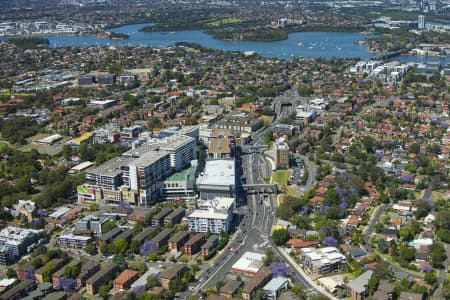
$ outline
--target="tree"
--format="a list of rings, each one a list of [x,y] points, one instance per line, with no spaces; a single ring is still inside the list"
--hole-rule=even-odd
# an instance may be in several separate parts
[[[113,256],[112,262],[117,265],[117,266],[120,271],[124,270],[127,266],[127,263],[124,256],[121,254],[117,254]]]
[[[117,224],[113,221],[107,221],[107,222],[103,224],[102,229],[103,234],[108,232],[114,228],[118,227],[117,226]]]
[[[98,253],[97,248],[95,244],[91,242],[86,245],[86,249],[85,250],[88,254],[92,255],[96,255]]]
[[[431,265],[436,268],[441,268],[444,266],[444,262],[446,258],[445,253],[445,248],[441,245],[443,244],[437,243],[435,242],[430,248],[430,253]]]
[[[79,266],[75,265],[73,266],[69,266],[65,267],[64,271],[63,272],[63,277],[66,279],[76,279],[80,272],[80,270]]]
[[[265,266],[269,266],[274,260],[274,251],[273,253],[272,249],[268,249],[265,253],[265,256],[264,261],[263,261]]]
[[[10,278],[16,277],[17,275],[15,270],[11,268],[8,268],[6,274],[7,277]]]
[[[368,284],[368,293],[372,295],[377,289],[379,281],[379,277],[376,275],[374,275],[369,279]]]
[[[126,250],[127,250],[128,244],[126,240],[122,239],[119,239],[114,242],[116,250],[120,253],[123,254],[125,254]]]
[[[288,241],[290,237],[289,233],[287,229],[281,229],[277,230],[274,230],[273,235],[272,233],[272,238],[275,244],[279,246],[283,245]]]
[[[100,286],[98,292],[99,296],[103,297],[101,298],[105,298],[109,295],[108,294],[112,287],[112,283],[110,280],[109,282]]]
[[[424,279],[428,284],[433,285],[436,283],[437,283],[437,274],[436,276],[435,272],[429,272],[425,274]]]
[[[399,250],[399,256],[403,259],[409,262],[410,261],[413,259],[414,259],[415,253],[415,249],[411,247],[405,246],[401,246]]]
[[[307,299],[307,295],[306,294],[302,289],[300,286],[296,285],[292,285],[291,289],[294,294],[295,294],[301,299]]]

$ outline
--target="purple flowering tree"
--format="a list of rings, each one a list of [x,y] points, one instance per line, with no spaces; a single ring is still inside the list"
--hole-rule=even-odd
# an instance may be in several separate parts
[[[432,271],[433,270],[432,266],[428,265],[424,265],[422,269],[423,272],[427,273]]]
[[[331,236],[326,236],[328,237],[325,237],[322,243],[324,245],[328,247],[336,247],[338,246],[338,242],[335,238]]]
[[[141,285],[137,286],[132,289],[133,293],[137,296],[145,292],[146,289],[144,285]]]
[[[38,211],[36,212],[39,217],[47,217],[48,215],[48,214],[47,210],[43,209],[38,209],[40,210],[36,210]]]
[[[148,241],[148,240],[144,242],[140,249],[140,254],[143,256],[147,256],[151,254],[156,252],[159,249],[153,241]]]
[[[281,263],[277,262],[272,262],[269,267],[271,268],[272,273],[275,277],[284,276],[287,274],[288,268],[287,266]]]
[[[76,281],[73,279],[65,279],[65,278],[61,276],[59,278],[57,283],[55,289],[60,290],[62,290],[66,292],[75,290],[77,285],[76,286]]]
[[[35,278],[34,274],[32,270],[27,270],[24,275],[24,278],[29,280],[33,280],[34,282]]]

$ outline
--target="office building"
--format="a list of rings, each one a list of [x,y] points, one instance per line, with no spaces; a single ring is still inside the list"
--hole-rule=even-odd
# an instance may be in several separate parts
[[[87,215],[77,222],[75,227],[77,231],[89,231],[93,232],[94,235],[99,236],[103,235],[103,228],[104,224],[110,221],[107,217],[102,217],[91,215]]]
[[[289,146],[286,140],[283,137],[276,140],[274,150],[274,154],[276,166],[278,168],[287,169],[289,166],[290,154],[289,150]]]
[[[193,166],[184,170],[173,174],[164,180],[163,184],[160,190],[161,199],[166,200],[176,200],[180,199],[187,200],[194,199],[195,195],[195,178],[196,166]]]
[[[92,201],[118,204],[122,202],[126,202],[135,205],[146,206],[151,199],[159,198],[161,190],[164,186],[163,182],[168,176],[185,168],[191,166],[191,161],[196,158],[196,140],[191,137],[183,135],[173,135],[161,140],[153,139],[139,146],[135,146],[120,157],[112,159],[86,173],[86,185],[78,187],[78,202]]]
[[[325,274],[338,271],[346,267],[347,264],[345,256],[341,254],[337,248],[333,247],[326,247],[324,248],[315,249],[313,248],[307,248],[301,249],[301,259],[303,262],[303,267],[307,273],[313,276],[321,274]]]
[[[187,217],[189,231],[205,233],[209,231],[212,233],[220,234],[222,231],[227,233],[230,229],[233,215],[234,202],[233,198],[216,197],[211,200],[199,200],[197,204],[198,208],[192,211]]]
[[[34,230],[8,226],[4,228],[0,231],[0,265],[8,265],[15,262],[22,256],[26,254],[31,252],[37,245],[40,237],[39,231]]]
[[[208,160],[205,165],[204,172],[200,174],[197,180],[197,189],[200,194],[200,199],[211,199],[215,197],[235,197],[235,183],[236,179],[235,160]]]
[[[418,29],[422,30],[425,29],[425,16],[423,15],[419,15],[418,18]]]

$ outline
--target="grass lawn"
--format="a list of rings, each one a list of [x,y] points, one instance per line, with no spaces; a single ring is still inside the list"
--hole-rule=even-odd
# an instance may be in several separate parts
[[[271,124],[273,120],[273,116],[269,116],[263,115],[258,118],[261,119],[264,123],[265,124]]]
[[[237,18],[225,18],[223,19],[222,19],[210,22],[206,24],[206,25],[210,26],[215,27],[223,25],[226,25],[240,23],[241,21],[241,19]]]
[[[290,173],[290,171],[288,170],[277,170],[279,171],[275,171],[272,176],[272,182],[276,182],[279,186],[287,185],[288,180]]]
[[[444,198],[443,197],[441,193],[433,191],[431,195],[431,199],[434,203],[435,202],[439,200]]]

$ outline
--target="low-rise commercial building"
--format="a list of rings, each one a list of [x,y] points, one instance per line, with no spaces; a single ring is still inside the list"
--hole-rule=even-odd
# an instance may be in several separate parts
[[[232,267],[232,272],[242,274],[249,276],[253,276],[254,275],[260,270],[263,265],[264,255],[259,253],[251,252],[245,252],[241,257]]]
[[[272,278],[263,288],[263,292],[264,290],[267,299],[272,300],[276,300],[280,294],[283,289],[287,291],[288,285],[288,279],[284,277],[274,277],[276,278]]]
[[[211,199],[215,197],[228,197],[235,198],[236,173],[234,160],[208,160],[205,165],[204,171],[197,179],[197,189],[200,194],[200,199],[205,200]]]
[[[219,293],[220,296],[230,299],[232,299],[234,294],[236,293],[239,288],[243,283],[242,281],[232,280],[228,280],[225,285],[220,288]]]

